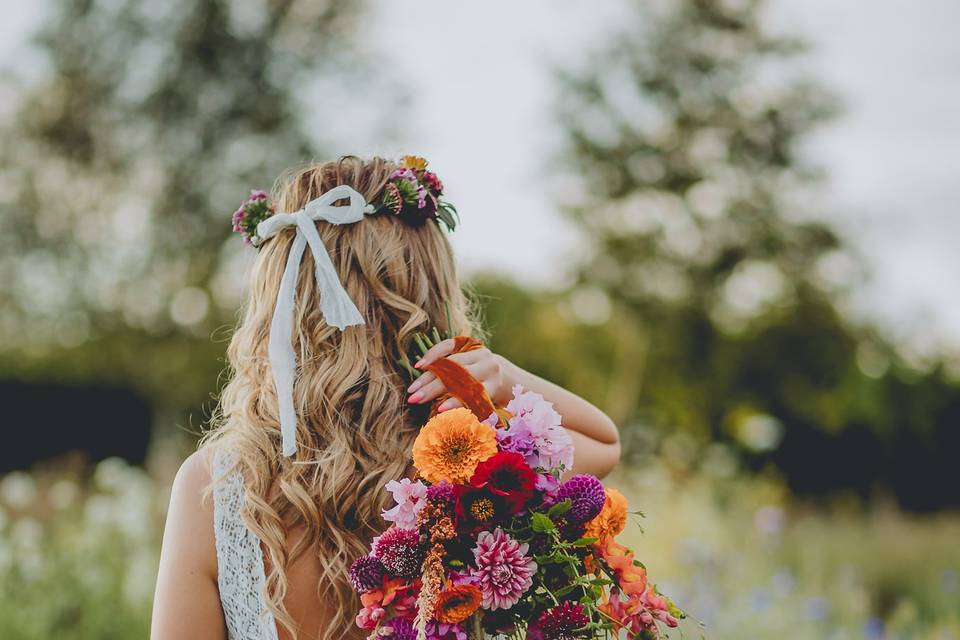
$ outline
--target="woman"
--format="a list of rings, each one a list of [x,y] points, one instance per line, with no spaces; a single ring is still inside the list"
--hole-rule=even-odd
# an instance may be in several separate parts
[[[443,228],[455,225],[450,206],[442,201],[442,185],[422,159],[407,157],[402,165],[377,158],[368,161],[347,157],[293,171],[278,182],[275,208],[258,192],[234,215],[234,225],[260,248],[252,272],[243,319],[227,350],[232,375],[222,393],[212,429],[196,452],[184,462],[174,481],[164,536],[152,623],[153,640],[354,638],[366,635],[353,624],[358,601],[346,578],[349,562],[364,553],[371,538],[386,527],[380,514],[389,497],[383,485],[408,474],[411,445],[435,400],[443,412],[460,404],[430,372],[412,382],[400,362],[416,333],[435,327],[452,335],[481,335],[458,281],[452,251]],[[499,406],[505,404],[515,383],[553,402],[576,447],[572,473],[607,474],[620,459],[617,428],[603,412],[575,394],[534,375],[484,348],[453,354],[453,340],[443,340],[415,364],[420,368],[446,356],[465,366]]]

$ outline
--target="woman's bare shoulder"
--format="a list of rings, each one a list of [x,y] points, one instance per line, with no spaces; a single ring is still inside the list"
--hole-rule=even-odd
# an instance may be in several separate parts
[[[193,560],[192,564],[202,567],[214,575],[216,571],[216,551],[213,524],[213,498],[208,490],[213,474],[213,453],[211,449],[205,448],[193,453],[184,460],[177,473],[172,486],[169,507],[167,515],[167,533],[175,533],[175,539],[194,541],[186,549],[179,549]]]
[[[202,450],[189,456],[180,466],[172,486],[164,533],[154,604],[151,638],[161,640],[191,637],[222,639],[226,637],[225,625],[217,587],[217,567],[212,498],[208,489],[212,473],[212,457],[208,450]]]

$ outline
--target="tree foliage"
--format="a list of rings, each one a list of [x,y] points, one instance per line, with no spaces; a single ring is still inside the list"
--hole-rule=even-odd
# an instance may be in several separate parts
[[[837,99],[800,71],[801,42],[765,29],[763,0],[726,1],[682,0],[669,3],[630,3],[632,18],[577,70],[560,74],[559,118],[566,135],[563,162],[572,177],[574,204],[566,211],[591,245],[589,257],[579,266],[576,285],[553,322],[564,325],[580,316],[595,322],[598,307],[606,310],[607,322],[591,329],[590,347],[603,349],[607,367],[593,368],[593,357],[573,358],[553,370],[582,368],[578,376],[596,376],[604,404],[632,439],[635,432],[690,433],[705,441],[722,440],[740,449],[744,463],[758,470],[775,463],[797,490],[817,492],[848,488],[867,496],[877,485],[891,486],[907,506],[923,508],[959,501],[957,472],[929,446],[956,442],[947,425],[960,403],[957,387],[939,371],[911,373],[882,336],[843,317],[838,304],[847,281],[837,277],[838,266],[856,264],[828,219],[815,208],[819,170],[806,161],[802,146],[813,129],[837,112]],[[909,471],[898,469],[898,461],[911,461]]]
[[[275,0],[263,3],[179,0],[167,2],[66,0],[51,4],[51,14],[34,40],[44,71],[18,90],[16,116],[2,128],[4,198],[0,204],[0,226],[8,249],[0,258],[4,334],[38,343],[75,342],[120,329],[146,330],[157,336],[186,329],[193,333],[207,332],[235,308],[239,247],[223,244],[230,231],[229,214],[252,186],[264,186],[281,168],[318,154],[316,119],[323,114],[323,101],[304,102],[320,80],[331,81],[344,63],[363,70],[363,59],[341,53],[352,38],[360,4],[341,0]]]

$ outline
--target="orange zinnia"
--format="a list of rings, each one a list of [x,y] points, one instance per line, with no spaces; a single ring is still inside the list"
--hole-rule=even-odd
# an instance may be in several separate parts
[[[482,593],[479,587],[468,584],[452,586],[441,592],[438,596],[435,607],[435,617],[437,621],[447,624],[457,624],[465,620],[480,607],[482,600]]]
[[[468,408],[459,407],[437,414],[422,428],[413,445],[413,461],[421,476],[433,484],[444,480],[456,484],[464,484],[471,478],[478,464],[494,455],[497,451],[496,435],[492,427],[479,421]]]
[[[598,538],[596,545],[602,545],[613,538],[624,530],[626,523],[627,510],[628,504],[626,498],[617,489],[606,488],[604,504],[600,513],[586,524],[584,537]]]

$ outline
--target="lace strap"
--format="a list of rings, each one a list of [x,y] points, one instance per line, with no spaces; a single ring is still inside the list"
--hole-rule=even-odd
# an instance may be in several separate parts
[[[274,617],[265,604],[265,578],[263,557],[259,538],[247,528],[241,517],[241,511],[245,501],[243,478],[239,470],[234,468],[235,463],[233,455],[218,451],[214,457],[214,524],[218,569],[218,585],[228,633],[229,640],[277,640],[277,631]]]

